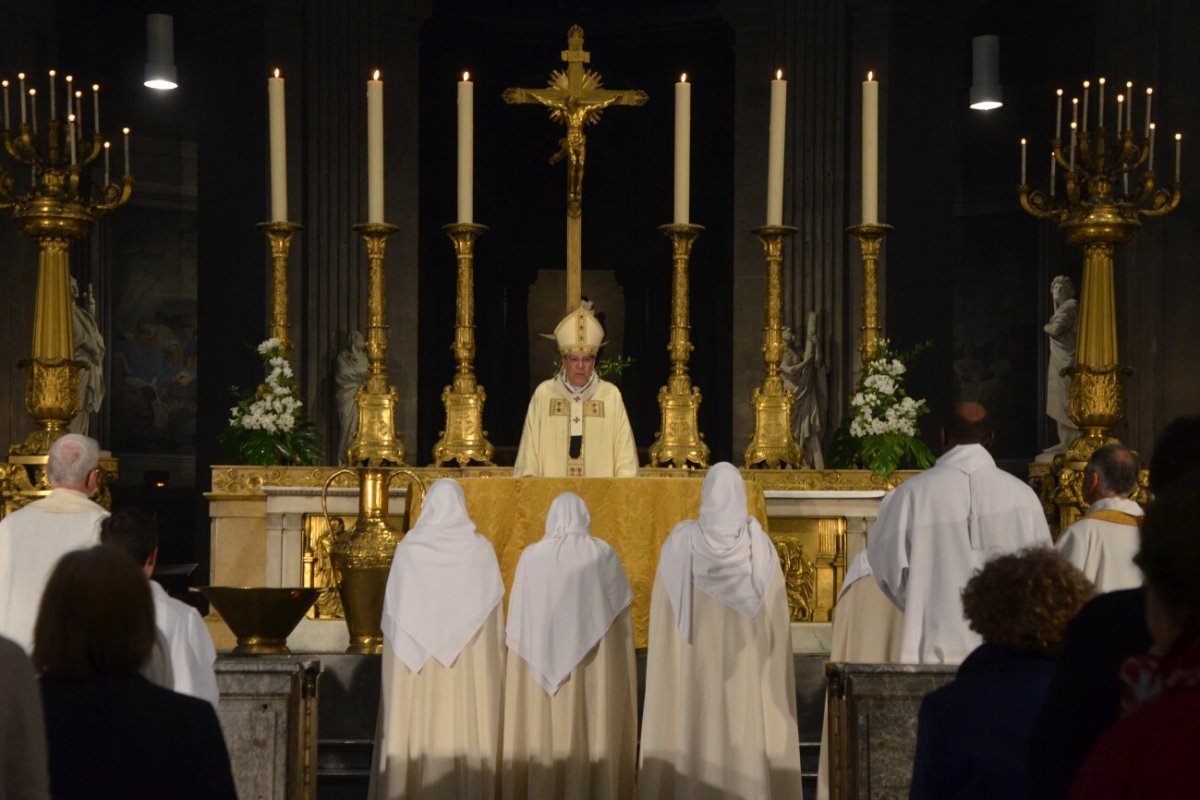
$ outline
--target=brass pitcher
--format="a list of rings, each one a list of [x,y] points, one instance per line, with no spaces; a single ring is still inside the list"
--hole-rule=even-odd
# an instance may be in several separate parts
[[[359,513],[353,528],[335,535],[330,551],[330,560],[349,631],[350,644],[346,653],[355,654],[382,653],[381,620],[385,589],[395,548],[404,533],[387,522],[389,482],[400,473],[410,478],[406,503],[406,509],[423,499],[424,487],[419,476],[409,469],[369,466],[336,470],[323,484],[321,497],[323,513],[330,531],[337,531],[328,515],[327,496],[329,487],[340,474],[357,472],[359,479]],[[408,514],[406,510],[405,523],[408,528]]]

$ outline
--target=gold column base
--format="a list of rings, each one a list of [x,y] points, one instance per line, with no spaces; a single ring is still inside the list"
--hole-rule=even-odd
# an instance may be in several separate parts
[[[51,490],[46,473],[47,453],[26,455],[11,454],[6,464],[0,461],[0,518],[48,495]],[[119,478],[119,461],[111,455],[102,455],[99,461],[97,490],[92,499],[106,509],[111,510],[112,500],[110,487]]]
[[[755,430],[744,453],[744,466],[748,468],[758,466],[776,468],[783,464],[795,468],[802,467],[802,449],[794,439],[791,425],[792,393],[787,390],[780,375],[780,365],[785,350],[782,321],[782,250],[785,237],[794,235],[798,229],[791,226],[763,226],[753,231],[762,244],[767,263],[768,274],[762,349],[766,374],[763,383],[752,391],[751,401],[755,414]]]
[[[395,410],[398,400],[397,393],[394,387],[388,386],[381,391],[378,387],[371,387],[369,382],[358,389],[355,398],[359,419],[356,434],[347,452],[348,460],[351,464],[375,467],[405,465],[406,449],[395,433]]]
[[[30,368],[26,384],[25,399],[26,410],[40,426],[28,435],[24,442],[11,445],[9,449],[10,455],[28,456],[48,453],[50,445],[61,436],[68,432],[67,425],[80,410],[80,369],[87,366],[85,362],[69,359],[54,359],[32,358],[21,363]]]
[[[457,385],[444,387],[441,397],[446,413],[446,427],[433,449],[434,467],[456,461],[461,468],[474,464],[488,466],[493,465],[494,447],[487,439],[487,431],[483,429],[483,411],[486,395],[482,386],[475,385],[472,392],[459,391]]]

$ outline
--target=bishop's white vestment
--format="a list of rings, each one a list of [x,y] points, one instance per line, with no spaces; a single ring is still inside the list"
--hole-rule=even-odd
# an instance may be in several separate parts
[[[501,796],[505,800],[627,800],[635,794],[637,730],[637,681],[630,611],[632,591],[620,561],[610,544],[590,536],[590,519],[582,498],[566,492],[554,500],[547,518],[545,539],[526,547],[517,566],[509,605],[502,755]]]
[[[156,581],[150,580],[150,588],[154,606],[156,626],[166,641],[174,691],[208,701],[216,708],[220,700],[214,668],[216,653],[212,639],[198,611],[191,606],[170,596]]]
[[[1134,500],[1113,497],[1099,499],[1089,507],[1085,515],[1065,530],[1056,544],[1057,549],[1096,585],[1097,591],[1102,592],[1141,587],[1143,581],[1142,573],[1132,560],[1140,546],[1139,525],[1144,512]]]
[[[998,468],[988,451],[978,443],[954,446],[937,460],[935,466],[903,482],[883,499],[877,517],[868,534],[868,560],[881,590],[904,613],[900,663],[959,664],[982,640],[964,620],[960,594],[975,570],[994,556],[1032,546],[1052,546],[1041,502],[1025,483]]]
[[[579,392],[570,391],[561,374],[542,382],[535,391],[529,405],[513,472],[514,477],[532,476],[553,477],[636,477],[638,468],[636,446],[620,391],[615,385],[596,377]],[[579,458],[572,458],[570,452],[571,436],[582,436],[582,446]]]
[[[89,547],[99,543],[100,524],[110,513],[79,491],[55,487],[47,497],[35,501],[0,520],[0,633],[17,642],[28,652],[32,650],[33,630],[43,591],[51,573],[61,557],[68,552]]]
[[[746,515],[744,483],[731,464],[715,465],[706,477],[699,520],[680,522],[663,546],[652,594],[646,684],[641,741],[639,790],[642,800],[732,800],[736,798],[800,798],[802,793],[790,618],[784,579],[773,543],[754,519]],[[726,484],[710,493],[710,482]]]
[[[467,514],[462,490],[452,479],[436,480],[426,496],[419,519],[397,547],[385,592],[382,626],[384,637],[381,696],[369,797],[375,800],[490,800],[496,795],[504,668],[503,583],[492,544],[478,532]]]

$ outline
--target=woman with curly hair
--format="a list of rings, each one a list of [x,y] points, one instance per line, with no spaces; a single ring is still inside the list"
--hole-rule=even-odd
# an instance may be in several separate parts
[[[1066,625],[1095,591],[1084,575],[1052,549],[1037,547],[994,558],[977,571],[961,593],[965,618],[984,641],[962,663],[954,681],[926,696],[919,711],[917,744],[910,798],[1024,798],[1030,794],[1026,772],[1028,737],[1053,672],[1054,660]]]

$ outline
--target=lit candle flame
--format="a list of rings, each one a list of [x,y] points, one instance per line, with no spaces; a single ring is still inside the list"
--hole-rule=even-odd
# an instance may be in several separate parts
[[[107,141],[106,140],[103,144],[104,149],[109,149],[111,146],[111,142]]]
[[[1088,89],[1090,86],[1090,81],[1086,80],[1084,80],[1082,85],[1084,89]]]
[[[687,81],[687,76],[686,72],[681,74],[680,82],[682,83],[686,83]]]
[[[1101,77],[1098,79],[1098,83],[1102,86],[1106,83],[1106,79],[1105,77]]]
[[[1148,96],[1153,94],[1153,90],[1152,87],[1147,87],[1146,92]]]
[[[49,73],[49,77],[53,78],[57,75],[56,70],[52,69],[50,69],[48,75]]]
[[[1056,90],[1056,95],[1060,97],[1062,97],[1064,93],[1063,89],[1060,88]]]
[[[867,76],[867,80],[870,81],[874,80],[873,75],[873,70],[869,70]]]
[[[1124,95],[1122,94],[1118,94],[1117,97],[1117,102],[1121,104],[1124,100]]]
[[[98,92],[100,88],[98,84],[93,84],[91,89],[95,92]]]
[[[123,134],[127,136],[130,134],[130,128],[125,126],[122,130]]]
[[[1028,143],[1027,142],[1026,138],[1022,138],[1019,143],[1023,146],[1024,146]]]
[[[782,80],[782,71],[781,69],[777,69],[776,75],[776,79]]]
[[[1177,142],[1181,141],[1182,137],[1182,133],[1176,133],[1175,135],[1175,139]]]
[[[380,70],[376,69],[373,73],[373,80],[377,80],[376,81],[380,79]]]
[[[275,79],[280,77],[280,69],[275,67],[274,71],[274,75]]]

